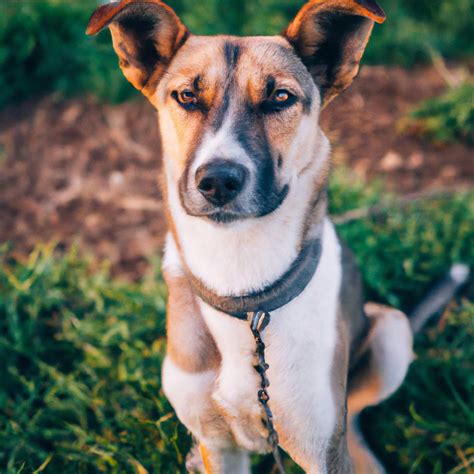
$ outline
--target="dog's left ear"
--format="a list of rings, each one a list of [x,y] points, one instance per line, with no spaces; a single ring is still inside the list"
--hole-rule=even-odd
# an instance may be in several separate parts
[[[358,71],[361,58],[375,22],[381,23],[385,22],[385,14],[375,0],[311,0],[302,8],[283,34],[292,45],[312,75],[315,82],[319,87],[323,106],[327,105],[333,98],[349,86]]]
[[[179,48],[186,40],[189,35],[189,31],[170,7],[158,0],[122,0],[103,5],[96,9],[92,15],[86,31],[87,35],[94,35],[100,32],[104,27],[109,27],[112,37],[113,47],[119,58],[119,64],[126,78],[151,101],[157,85],[168,65]]]

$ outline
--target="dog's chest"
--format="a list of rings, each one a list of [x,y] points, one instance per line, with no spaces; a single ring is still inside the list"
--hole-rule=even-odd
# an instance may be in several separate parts
[[[272,313],[270,323],[263,333],[263,339],[266,345],[266,358],[270,367],[267,373],[270,381],[270,405],[274,413],[276,426],[281,436],[285,440],[285,431],[292,432],[296,429],[308,429],[308,439],[329,439],[333,430],[336,417],[332,389],[331,373],[336,342],[336,319],[340,281],[339,249],[332,227],[325,234],[325,244],[319,267],[311,282],[302,294],[284,307]],[[226,419],[238,444],[253,451],[262,451],[266,447],[261,408],[256,394],[260,387],[260,378],[253,366],[255,362],[255,342],[248,323],[217,312],[205,304],[201,304],[202,314],[222,356],[222,362],[214,391],[212,396],[219,410]]]

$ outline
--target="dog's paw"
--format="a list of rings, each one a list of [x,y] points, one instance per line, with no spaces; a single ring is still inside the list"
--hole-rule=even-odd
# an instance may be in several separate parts
[[[268,446],[267,439],[269,434],[264,424],[264,412],[258,401],[256,393],[252,394],[247,397],[240,397],[236,400],[229,401],[218,391],[213,394],[213,399],[219,412],[226,420],[238,445],[248,450],[256,452],[264,452],[268,451]]]

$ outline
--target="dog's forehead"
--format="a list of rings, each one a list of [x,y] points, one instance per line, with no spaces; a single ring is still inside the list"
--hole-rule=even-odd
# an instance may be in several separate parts
[[[169,76],[177,75],[191,77],[195,76],[206,77],[207,81],[217,83],[225,81],[230,71],[237,72],[243,83],[249,79],[259,83],[260,79],[264,80],[269,76],[297,81],[305,89],[310,88],[312,83],[310,75],[286,39],[280,36],[260,37],[206,36],[191,36],[177,54],[168,72]]]

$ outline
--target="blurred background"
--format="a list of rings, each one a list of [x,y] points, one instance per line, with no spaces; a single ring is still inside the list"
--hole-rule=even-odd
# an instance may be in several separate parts
[[[184,459],[191,440],[160,392],[160,366],[165,348],[163,336],[166,295],[158,266],[165,229],[161,195],[156,183],[161,165],[155,110],[123,79],[107,31],[92,39],[83,33],[97,0],[1,0],[0,11],[0,374],[0,473],[52,472],[79,473],[109,472],[158,473],[184,472]],[[330,188],[332,216],[360,263],[369,298],[409,311],[455,262],[474,265],[474,0],[379,0],[389,19],[384,25],[376,25],[355,83],[323,112],[321,122],[333,145],[334,170]],[[367,411],[363,420],[364,433],[390,473],[474,473],[474,286],[472,277],[459,296],[417,337],[417,358],[401,391],[381,406]],[[194,34],[230,33],[239,35],[274,34],[282,30],[304,3],[296,0],[175,0],[169,2]],[[254,472],[272,472],[272,459],[254,457]],[[289,472],[299,471],[286,459]]]

